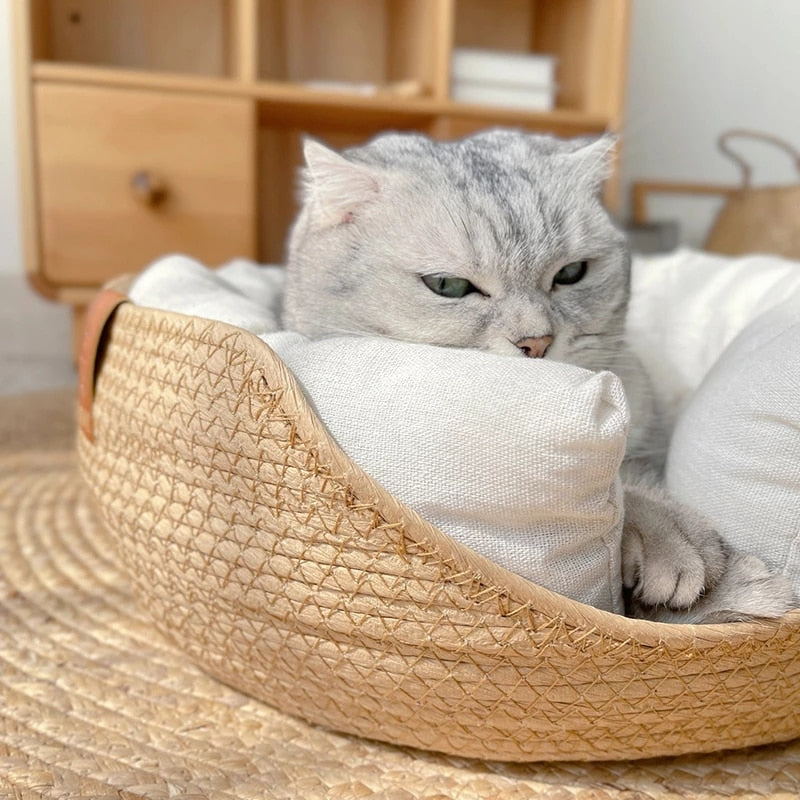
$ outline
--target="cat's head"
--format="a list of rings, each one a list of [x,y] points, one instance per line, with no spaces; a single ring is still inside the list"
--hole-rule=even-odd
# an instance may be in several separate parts
[[[340,333],[368,333],[445,346],[468,347],[512,355],[542,356],[589,366],[607,367],[605,352],[619,344],[629,292],[629,259],[623,238],[603,208],[598,194],[608,171],[612,138],[565,140],[506,130],[491,130],[454,142],[438,143],[418,134],[383,134],[362,147],[337,153],[312,140],[306,141],[303,180],[303,207],[290,235],[284,325],[312,336]]]

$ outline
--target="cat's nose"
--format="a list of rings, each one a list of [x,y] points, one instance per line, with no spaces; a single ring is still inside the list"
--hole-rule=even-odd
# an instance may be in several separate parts
[[[525,338],[518,340],[515,344],[527,357],[534,358],[540,358],[544,357],[549,347],[553,341],[553,337],[549,335],[545,336],[532,338]]]

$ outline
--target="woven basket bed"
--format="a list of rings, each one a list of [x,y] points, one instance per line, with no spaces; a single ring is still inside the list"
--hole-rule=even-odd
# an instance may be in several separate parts
[[[106,292],[90,314],[82,374],[82,433],[79,437],[80,467],[134,584],[138,599],[158,626],[191,660],[220,680],[286,712],[346,733],[462,756],[515,761],[626,759],[718,750],[787,740],[800,735],[800,611],[774,622],[700,626],[667,625],[626,619],[561,597],[504,570],[452,540],[396,500],[348,458],[327,433],[281,360],[257,337],[230,325],[133,306]],[[93,372],[95,344],[105,329]]]

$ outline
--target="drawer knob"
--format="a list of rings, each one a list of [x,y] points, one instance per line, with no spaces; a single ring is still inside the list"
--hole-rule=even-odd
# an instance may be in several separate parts
[[[135,198],[138,202],[147,207],[151,208],[155,208],[162,204],[166,199],[168,195],[168,187],[163,178],[146,170],[140,170],[133,174],[130,181],[130,185]]]

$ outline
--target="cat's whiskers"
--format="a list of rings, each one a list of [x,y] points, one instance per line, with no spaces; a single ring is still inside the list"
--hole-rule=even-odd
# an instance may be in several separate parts
[[[508,337],[504,337],[509,343],[516,351],[516,353],[512,352],[509,352],[509,355],[515,355],[517,354],[522,357],[525,357],[525,354],[523,350],[519,348],[515,341],[514,341]]]

